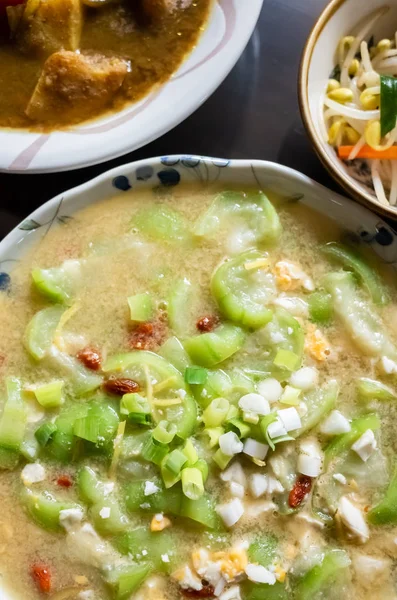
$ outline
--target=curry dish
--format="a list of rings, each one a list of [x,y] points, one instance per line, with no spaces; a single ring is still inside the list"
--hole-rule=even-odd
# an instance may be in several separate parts
[[[0,291],[0,574],[19,600],[265,600],[396,600],[397,531],[396,410],[397,336],[396,293],[392,274],[366,253],[340,243],[342,233],[335,224],[297,203],[273,204],[262,191],[176,186],[144,191],[133,189],[82,210],[49,231],[12,272],[9,292]]]
[[[22,4],[17,0],[6,0],[0,7],[4,11],[0,18],[0,126],[5,127],[50,130],[63,128],[97,117],[110,111],[116,111],[142,98],[156,85],[165,82],[179,66],[188,52],[192,49],[205,25],[212,0],[27,0]]]

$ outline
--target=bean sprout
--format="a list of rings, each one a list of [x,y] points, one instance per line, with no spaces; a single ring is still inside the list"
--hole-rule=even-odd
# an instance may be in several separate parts
[[[378,20],[388,11],[390,7],[384,6],[369,15],[356,35],[342,38],[338,46],[337,57],[340,74],[340,88],[334,81],[330,81],[328,88],[321,97],[323,117],[320,127],[322,136],[335,147],[346,146],[339,155],[348,161],[347,167],[352,176],[371,187],[371,180],[375,196],[380,204],[397,208],[397,161],[393,152],[389,150],[387,160],[377,156],[377,152],[386,151],[397,144],[397,125],[383,138],[379,139],[380,105],[380,75],[397,76],[397,30],[389,42],[369,47],[368,40]],[[361,167],[361,160],[367,161],[369,169],[366,173]],[[360,163],[353,162],[360,157]]]

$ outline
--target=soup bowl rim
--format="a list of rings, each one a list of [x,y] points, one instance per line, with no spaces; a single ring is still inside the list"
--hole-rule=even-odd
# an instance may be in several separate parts
[[[203,179],[199,185],[210,185],[217,181],[235,185],[255,187],[275,191],[284,202],[299,202],[321,212],[341,225],[350,236],[372,247],[383,261],[393,265],[397,264],[397,236],[387,223],[366,208],[330,190],[301,173],[283,165],[261,160],[231,160],[192,155],[173,155],[139,160],[110,170],[89,181],[67,191],[49,200],[34,211],[7,235],[0,243],[0,293],[7,291],[12,283],[12,267],[34,244],[40,241],[57,222],[60,226],[70,220],[83,205],[88,206],[107,196],[125,194],[130,190],[151,188],[161,196],[181,182],[199,180],[198,175]],[[6,600],[19,600],[8,582],[0,577],[0,597]]]

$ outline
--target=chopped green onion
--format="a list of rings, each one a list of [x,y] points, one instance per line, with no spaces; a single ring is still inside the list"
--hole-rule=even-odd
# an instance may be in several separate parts
[[[207,381],[208,377],[208,373],[205,368],[194,366],[185,368],[185,382],[189,384],[203,384]]]
[[[57,430],[55,423],[49,422],[44,422],[35,432],[35,436],[38,442],[42,447],[46,446],[54,434]]]
[[[233,457],[228,455],[224,454],[220,448],[215,452],[216,453],[212,456],[214,461],[218,466],[221,470],[224,470],[227,466]]]
[[[165,420],[161,420],[155,428],[152,433],[153,440],[159,443],[164,444],[168,444],[172,442],[176,434],[177,429],[175,424],[169,422]]]
[[[316,291],[311,294],[308,299],[309,311],[310,320],[315,323],[322,324],[327,324],[331,321],[333,312],[333,305],[331,295],[324,291]]]
[[[98,421],[87,416],[76,420],[74,424],[73,432],[75,436],[86,440],[93,443],[97,442],[99,435],[99,425]]]
[[[225,421],[229,421],[240,416],[240,411],[238,407],[232,404],[231,404],[227,413]]]
[[[139,322],[143,322],[148,321],[152,318],[153,314],[153,305],[151,297],[148,293],[142,293],[131,296],[127,299],[130,311],[130,315],[131,321]]]
[[[380,110],[381,136],[383,137],[388,133],[395,128],[397,116],[397,79],[394,77],[386,75],[380,75]]]
[[[284,389],[283,393],[280,400],[281,403],[292,406],[296,406],[299,405],[301,396],[302,390],[295,388],[291,386],[287,385]]]
[[[251,427],[245,422],[238,418],[233,418],[225,423],[225,428],[226,432],[231,431],[235,433],[241,438],[245,438],[249,436],[251,432]]]
[[[169,450],[168,445],[156,442],[151,436],[146,442],[143,447],[142,452],[142,456],[145,461],[151,462],[157,465],[160,465],[162,461],[167,455]]]
[[[286,368],[290,371],[296,370],[299,366],[301,360],[299,356],[292,351],[283,349],[279,349],[277,352],[273,362],[275,366]]]
[[[208,463],[203,459],[199,459],[194,465],[195,468],[200,470],[202,474],[203,480],[204,484],[205,483],[207,479],[209,474],[209,470]]]
[[[128,416],[128,420],[134,423],[141,424],[148,424],[151,420],[151,412],[149,403],[146,399],[137,393],[130,393],[123,395],[120,405],[120,414]]]
[[[268,426],[273,422],[277,420],[277,416],[276,413],[270,413],[262,418],[260,422],[260,428],[263,435],[267,443],[273,451],[275,449],[275,445],[273,441],[268,434]]]
[[[63,402],[62,395],[62,391],[64,384],[63,380],[58,380],[40,386],[33,390],[35,397],[39,404],[45,408],[56,408],[60,406]]]
[[[185,455],[187,458],[187,465],[185,466],[194,466],[198,459],[198,455],[197,451],[192,442],[189,438],[184,447],[183,451]]]
[[[195,468],[184,468],[181,473],[182,485],[183,492],[185,496],[192,500],[196,500],[201,497],[204,493],[204,486],[202,473],[199,469]]]
[[[209,444],[209,448],[213,448],[214,447],[218,444],[220,436],[224,434],[225,432],[224,428],[222,427],[216,427],[214,428],[206,428],[203,432],[203,434],[207,435],[209,439],[208,446]]]
[[[230,405],[229,401],[224,398],[215,398],[203,412],[202,419],[206,427],[212,428],[217,427],[223,423],[226,418]]]
[[[245,411],[247,412],[243,412],[243,421],[247,423],[256,425],[259,421],[259,415],[258,415],[255,413]]]
[[[171,452],[170,452],[163,463],[163,466],[171,472],[172,474],[177,475],[179,474],[183,466],[187,463],[188,459],[184,452],[178,449],[175,449]]]

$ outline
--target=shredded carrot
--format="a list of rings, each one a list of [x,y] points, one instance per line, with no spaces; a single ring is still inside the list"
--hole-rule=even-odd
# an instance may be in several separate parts
[[[397,160],[397,146],[392,146],[385,150],[379,151],[372,148],[368,145],[364,145],[357,154],[356,158],[371,159],[376,159]],[[348,159],[354,147],[355,146],[338,146],[338,154],[339,158],[344,159]]]

